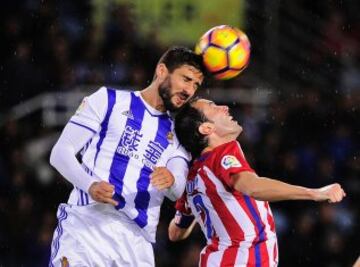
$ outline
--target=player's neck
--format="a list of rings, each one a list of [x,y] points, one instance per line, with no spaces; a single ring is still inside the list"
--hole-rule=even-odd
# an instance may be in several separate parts
[[[226,136],[220,136],[222,137],[217,136],[209,138],[209,145],[208,147],[203,150],[205,150],[209,151],[212,150],[217,147],[226,143],[228,143],[237,139],[238,135],[238,134],[233,133],[235,134],[230,134]]]
[[[157,87],[152,83],[148,87],[144,89],[140,92],[143,99],[152,107],[161,112],[166,112],[166,109],[160,96],[159,95]]]

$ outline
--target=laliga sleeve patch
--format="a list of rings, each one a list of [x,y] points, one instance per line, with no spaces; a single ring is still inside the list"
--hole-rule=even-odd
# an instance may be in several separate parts
[[[87,103],[87,98],[85,97],[82,101],[81,103],[77,109],[75,113],[76,115],[78,114],[83,110]]]
[[[226,155],[222,158],[221,162],[221,166],[226,170],[232,167],[238,167],[238,168],[242,167],[241,163],[239,161],[235,156],[231,155]]]

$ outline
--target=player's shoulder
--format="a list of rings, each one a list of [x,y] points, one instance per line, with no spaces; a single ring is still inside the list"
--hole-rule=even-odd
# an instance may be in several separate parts
[[[226,163],[227,162],[232,162],[237,161],[236,159],[241,155],[243,154],[240,145],[238,141],[234,140],[233,141],[223,144],[215,148],[212,152],[210,158],[209,156],[209,161],[216,165],[217,165],[220,161],[222,165]]]
[[[241,147],[238,141],[237,140],[233,140],[233,141],[228,142],[219,146],[214,149],[214,154],[220,155],[229,153],[233,153],[237,151],[241,150]]]
[[[102,86],[92,93],[86,97],[85,98],[86,101],[90,101],[92,103],[96,105],[98,105],[114,101],[118,98],[120,98],[121,97],[117,97],[118,91],[118,90],[106,86]]]
[[[130,95],[132,91],[132,90],[125,88],[117,88],[106,86],[102,86],[96,90],[95,93],[96,94],[108,94],[125,95]]]

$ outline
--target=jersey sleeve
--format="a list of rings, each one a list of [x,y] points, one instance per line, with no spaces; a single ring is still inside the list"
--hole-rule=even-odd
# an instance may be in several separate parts
[[[189,164],[191,160],[191,156],[190,153],[185,150],[185,148],[178,143],[176,143],[174,144],[174,148],[171,153],[171,154],[168,158],[168,162],[175,158],[180,158],[182,159]]]
[[[236,140],[227,144],[220,150],[216,158],[215,167],[217,177],[224,183],[231,188],[233,187],[233,182],[231,178],[233,174],[244,172],[244,171],[255,172],[250,166],[245,157],[240,145]]]
[[[95,133],[99,131],[101,127],[100,126],[105,116],[108,104],[108,93],[106,87],[102,87],[91,95],[84,98],[82,102],[75,113],[71,118],[69,122],[77,125],[87,129]]]

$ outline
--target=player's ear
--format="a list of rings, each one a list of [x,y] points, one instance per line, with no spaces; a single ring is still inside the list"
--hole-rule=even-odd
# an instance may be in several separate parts
[[[201,134],[205,135],[209,135],[214,131],[215,127],[213,123],[209,122],[203,122],[199,127],[198,129]]]
[[[161,63],[157,65],[156,70],[156,77],[160,80],[158,81],[163,82],[168,74],[168,70],[165,64],[163,63]]]

